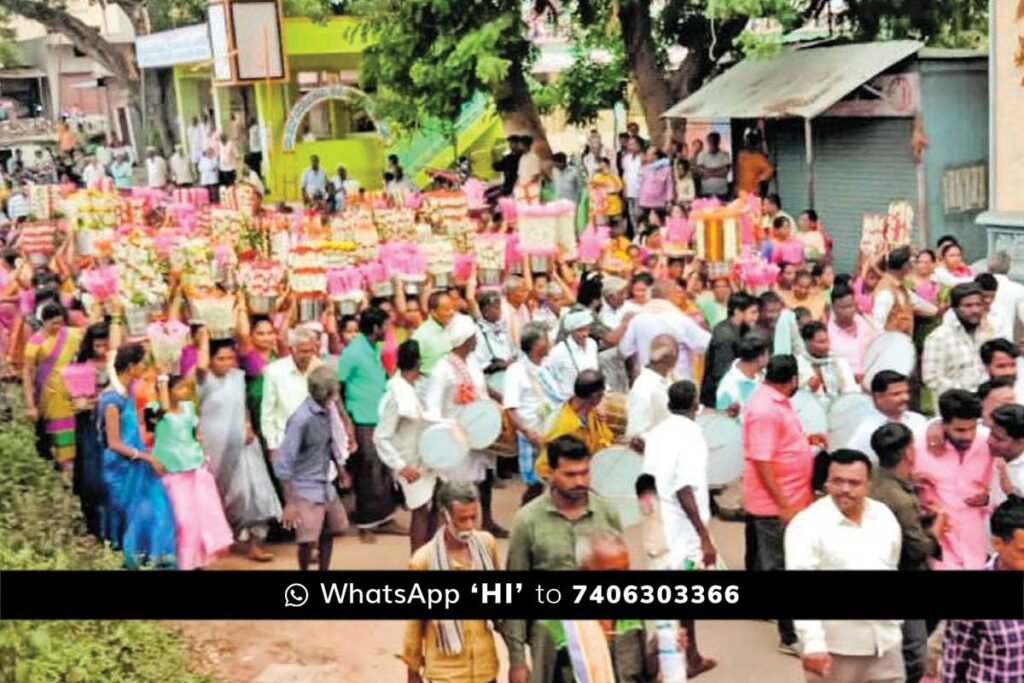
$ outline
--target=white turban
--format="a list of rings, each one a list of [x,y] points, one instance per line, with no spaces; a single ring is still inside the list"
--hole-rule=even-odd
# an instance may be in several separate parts
[[[629,282],[623,278],[612,275],[607,275],[602,278],[602,284],[601,291],[603,296],[609,296],[622,291],[628,286]]]
[[[447,330],[447,334],[450,342],[453,348],[457,348],[465,343],[476,334],[477,326],[471,317],[461,314],[454,317],[449,324]]]
[[[567,333],[571,333],[585,327],[590,326],[593,322],[593,317],[590,310],[581,308],[571,311],[565,315],[563,322],[564,329]]]

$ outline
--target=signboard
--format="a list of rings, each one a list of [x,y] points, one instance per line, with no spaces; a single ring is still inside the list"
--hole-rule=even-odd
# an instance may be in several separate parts
[[[214,65],[214,80],[217,85],[236,85],[258,82],[279,82],[287,80],[288,72],[283,42],[282,20],[279,0],[211,0],[208,10],[208,21]]]
[[[154,68],[209,61],[212,55],[207,24],[198,24],[192,26],[161,32],[137,38],[135,42],[137,62],[140,68]]]
[[[825,112],[822,116],[849,117],[912,117],[918,112],[920,105],[920,76],[916,73],[879,75],[856,90],[851,95],[837,103]]]
[[[943,176],[943,197],[944,213],[948,215],[961,213],[982,211],[988,208],[988,197],[987,166],[983,161],[979,163],[965,166],[951,167],[945,170]]]
[[[991,155],[992,210],[998,213],[1024,213],[1024,193],[1020,190],[1024,175],[1024,65],[1024,14],[1019,1],[996,0],[990,4],[993,31],[990,37],[990,74],[992,130]]]

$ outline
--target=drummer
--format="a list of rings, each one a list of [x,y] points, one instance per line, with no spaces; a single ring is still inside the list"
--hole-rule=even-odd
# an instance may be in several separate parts
[[[860,389],[846,360],[830,353],[829,337],[825,324],[818,321],[812,321],[801,327],[801,334],[805,347],[804,352],[797,356],[800,377],[799,388],[808,390],[826,405],[843,394],[860,392]]]
[[[558,409],[544,437],[541,453],[535,464],[535,472],[540,480],[546,480],[550,472],[546,455],[546,445],[561,436],[571,435],[583,441],[589,452],[595,454],[613,443],[613,434],[604,416],[597,410],[605,396],[605,380],[600,370],[582,370],[576,379],[573,396]]]
[[[426,423],[424,416],[425,411],[415,388],[420,376],[420,358],[418,341],[408,340],[400,345],[398,351],[398,371],[388,382],[378,409],[379,420],[373,435],[378,457],[392,472],[404,495],[405,503],[411,512],[410,543],[412,553],[430,540],[436,529],[436,518],[433,501],[437,480],[437,473],[424,466],[418,452],[418,438]]]
[[[871,460],[873,464],[877,464],[878,458],[871,446],[871,437],[878,428],[887,423],[894,422],[903,424],[910,429],[914,436],[915,441],[923,441],[928,423],[924,416],[909,410],[911,395],[910,381],[907,376],[892,370],[882,370],[875,374],[871,382],[871,394],[874,407],[873,412],[861,418],[860,424],[849,441],[844,447],[865,453]]]
[[[503,394],[503,406],[517,430],[517,440],[520,474],[528,488],[523,497],[524,504],[541,492],[543,487],[534,471],[534,463],[542,447],[544,425],[560,402],[557,385],[543,363],[551,345],[544,326],[538,323],[528,323],[521,331],[521,355],[509,368],[505,377],[505,390]]]
[[[454,420],[460,409],[478,400],[492,399],[499,400],[495,393],[488,389],[483,371],[473,353],[477,342],[477,326],[469,316],[455,315],[448,326],[445,334],[452,350],[437,362],[427,380],[424,404],[427,411],[427,418],[433,421]],[[494,478],[494,464],[492,454],[484,451],[473,451],[468,462],[463,467],[439,473],[443,480],[470,481],[479,485],[483,519],[482,528],[498,538],[507,538],[508,532],[495,523],[492,516],[491,496]]]
[[[489,390],[496,393],[500,397],[503,393],[503,387],[506,371],[516,358],[508,328],[501,315],[501,296],[495,291],[485,291],[478,294],[475,301],[479,316],[477,320],[477,342],[474,356],[484,373]]]

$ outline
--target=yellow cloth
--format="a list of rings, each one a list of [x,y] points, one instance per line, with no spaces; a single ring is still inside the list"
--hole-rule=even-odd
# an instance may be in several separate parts
[[[429,620],[412,620],[407,623],[404,641],[403,652],[399,657],[410,670],[420,672],[423,679],[436,683],[487,683],[498,678],[499,666],[494,635],[487,621],[479,620],[465,620],[461,621],[463,649],[459,655],[446,655],[442,653],[438,643],[437,630]],[[429,567],[432,544],[428,543],[417,550],[409,562],[409,570],[427,571]],[[495,569],[500,568],[494,536],[485,532],[476,532],[490,555]],[[473,568],[451,555],[452,570],[469,570]]]
[[[621,216],[623,209],[621,195],[623,188],[623,183],[619,176],[609,173],[607,174],[599,171],[592,176],[590,183],[591,187],[595,189],[601,189],[604,193],[604,203],[603,212],[605,216],[612,217]]]
[[[550,475],[550,469],[547,458],[547,443],[561,436],[568,435],[575,436],[583,441],[592,455],[612,444],[614,437],[612,432],[604,419],[597,416],[595,412],[590,412],[585,425],[568,401],[561,406],[544,438],[544,445],[535,464],[535,471],[538,477],[547,481]]]
[[[55,459],[59,462],[73,460],[75,456],[74,431],[74,419],[75,413],[60,370],[75,360],[84,332],[79,328],[66,327],[66,336],[63,346],[49,375],[45,379],[37,407],[41,417],[47,424],[47,432],[51,434],[51,446]],[[38,369],[54,348],[59,335],[47,336],[38,333],[31,336],[25,346],[24,358]],[[68,424],[59,427],[55,424],[68,421]]]

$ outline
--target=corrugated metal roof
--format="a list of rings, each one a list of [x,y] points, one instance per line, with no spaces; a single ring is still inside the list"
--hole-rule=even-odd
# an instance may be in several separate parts
[[[7,79],[32,79],[45,78],[47,75],[45,71],[36,68],[28,67],[16,67],[14,68],[0,69],[0,80]]]
[[[662,118],[779,118],[794,117],[813,118],[825,111],[849,93],[890,67],[918,52],[924,45],[915,41],[891,41],[796,49],[787,49],[775,56],[758,59],[746,59],[665,112]]]

